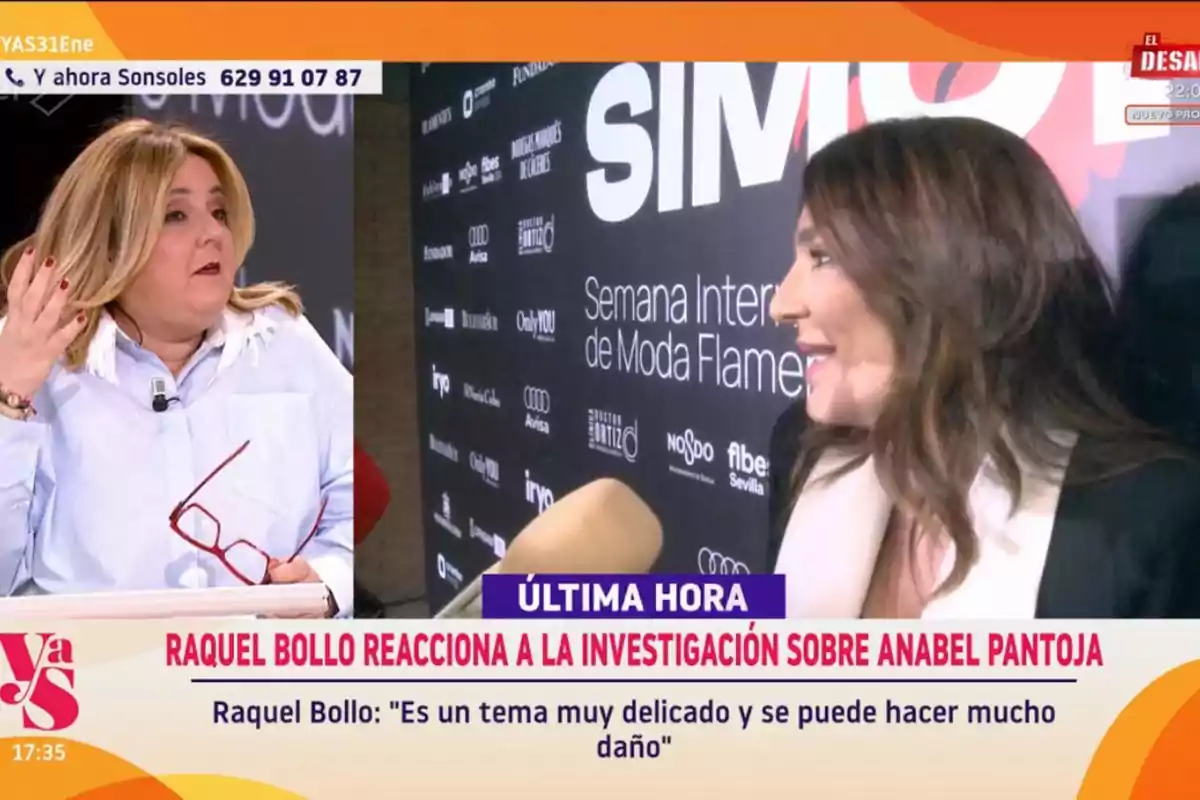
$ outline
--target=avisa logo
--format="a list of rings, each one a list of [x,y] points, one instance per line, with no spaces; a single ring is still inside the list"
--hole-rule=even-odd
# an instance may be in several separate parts
[[[533,413],[544,414],[549,414],[551,407],[551,398],[550,394],[547,390],[527,385],[524,389],[524,396],[525,406],[527,410]]]
[[[470,249],[468,263],[473,264],[486,264],[490,260],[487,248],[490,243],[490,229],[487,224],[471,225],[468,230],[468,244]]]
[[[551,411],[551,394],[543,388],[526,385],[523,391],[523,398],[526,411],[525,427],[548,436],[550,432],[550,426],[546,417]]]
[[[699,549],[697,564],[700,574],[707,575],[748,575],[750,571],[746,564],[707,547]]]
[[[471,248],[480,248],[487,247],[490,242],[490,230],[488,224],[472,225],[468,231],[468,243]]]
[[[528,334],[538,341],[549,343],[555,342],[556,311],[551,309],[536,309],[527,311],[517,311],[517,327],[520,332]]]
[[[693,430],[689,428],[683,434],[667,433],[667,446],[669,452],[682,457],[686,465],[692,466],[699,462],[711,463],[714,459],[715,455],[714,449],[711,443],[703,441],[697,438]]]

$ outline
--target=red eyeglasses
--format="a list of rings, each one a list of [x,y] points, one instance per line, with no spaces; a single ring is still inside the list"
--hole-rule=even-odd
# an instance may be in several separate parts
[[[179,536],[194,547],[215,557],[237,578],[249,586],[267,584],[272,558],[257,546],[246,539],[238,539],[223,547],[221,541],[221,522],[201,504],[192,502],[193,498],[217,475],[246,450],[250,443],[248,439],[197,485],[189,495],[175,507],[169,518],[170,528]],[[293,561],[316,535],[328,500],[323,498],[311,530],[285,564]],[[196,537],[211,528],[212,535],[202,540]]]

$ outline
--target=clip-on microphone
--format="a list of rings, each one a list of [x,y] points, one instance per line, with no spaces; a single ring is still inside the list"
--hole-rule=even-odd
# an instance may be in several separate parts
[[[166,394],[167,386],[165,379],[157,377],[152,379],[150,384],[152,399],[152,407],[155,412],[165,412],[171,403]]]

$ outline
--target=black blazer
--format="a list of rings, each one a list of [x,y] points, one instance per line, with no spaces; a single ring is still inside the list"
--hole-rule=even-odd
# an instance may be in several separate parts
[[[1044,507],[1014,516],[986,572],[1006,574],[976,588],[969,600],[946,606],[945,618],[1200,618],[1200,461],[1164,458],[1097,483],[1072,483],[1073,468],[1095,443],[1081,437],[1075,446],[1063,485],[1048,488]],[[811,589],[813,616],[850,616],[851,599],[841,606],[826,605],[823,594],[840,594],[844,585],[862,581],[863,569],[837,570],[845,548],[827,543],[856,535],[856,523],[845,515],[860,513],[861,494],[851,493],[829,498],[830,511],[839,515],[828,524],[811,525],[822,529],[807,546],[801,544],[788,563],[779,564],[791,508],[788,488],[799,436],[806,422],[802,401],[791,406],[777,421],[771,440],[768,564],[782,573],[803,573],[789,577],[789,609],[794,591],[806,592],[808,583],[827,585]],[[1021,557],[1006,552],[1014,536],[1027,550]],[[1024,605],[1010,595],[1025,593]],[[864,569],[868,579],[873,562]],[[861,560],[861,546],[854,557]]]

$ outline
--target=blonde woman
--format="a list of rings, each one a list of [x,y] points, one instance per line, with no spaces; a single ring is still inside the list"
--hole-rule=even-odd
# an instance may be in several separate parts
[[[239,170],[221,146],[186,129],[130,119],[106,131],[81,154],[56,184],[33,236],[9,250],[0,265],[7,300],[0,331],[0,594],[74,593],[307,582],[323,582],[330,592],[330,615],[349,616],[353,609],[353,466],[352,378],[302,315],[300,299],[287,285],[265,283],[238,288],[234,279],[253,240],[254,220],[249,194]]]

